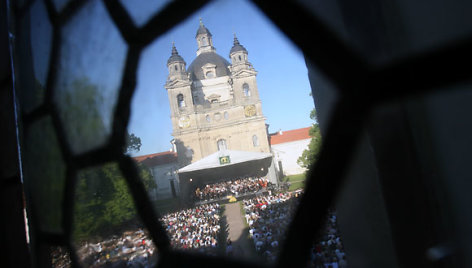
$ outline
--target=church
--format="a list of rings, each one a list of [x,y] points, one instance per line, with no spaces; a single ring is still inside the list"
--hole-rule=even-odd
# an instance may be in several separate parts
[[[230,63],[223,57],[216,53],[211,33],[201,20],[195,38],[197,45],[196,57],[188,67],[185,60],[180,56],[174,43],[172,47],[172,52],[167,64],[169,74],[165,86],[169,99],[174,140],[172,142],[176,148],[179,166],[183,167],[178,171],[181,189],[186,176],[192,182],[195,177],[229,176],[248,175],[238,173],[243,165],[246,173],[262,172],[275,183],[277,182],[273,165],[267,129],[257,86],[256,76],[257,72],[249,61],[247,49],[240,43],[235,35],[229,55]],[[274,172],[268,172],[270,168]]]
[[[179,55],[175,46],[172,47],[172,54],[167,62],[169,74],[165,87],[168,93],[170,107],[174,141],[177,149],[180,164],[190,164],[218,151],[231,150],[270,153],[267,129],[259,96],[256,79],[257,72],[249,61],[248,52],[235,36],[229,56],[231,63],[217,53],[212,40],[212,35],[201,21],[195,37],[198,47],[195,58],[187,69],[185,60]]]
[[[196,57],[188,67],[185,60],[179,55],[176,46],[172,44],[171,54],[167,62],[168,76],[164,86],[168,94],[172,126],[172,151],[136,157],[136,161],[140,162],[148,166],[158,185],[154,195],[159,199],[179,196],[185,197],[198,185],[241,176],[263,176],[277,186],[279,177],[305,171],[296,162],[297,158],[306,147],[310,139],[307,128],[269,134],[263,113],[256,78],[257,72],[249,61],[247,49],[241,44],[235,35],[229,55],[230,62],[215,52],[211,31],[200,21],[195,38],[197,44]]]

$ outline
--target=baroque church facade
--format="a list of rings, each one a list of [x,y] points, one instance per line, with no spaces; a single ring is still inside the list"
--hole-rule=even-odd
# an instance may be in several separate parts
[[[185,60],[179,55],[174,43],[172,47],[172,54],[167,62],[169,74],[165,86],[168,93],[173,131],[173,142],[177,150],[179,164],[182,166],[190,164],[216,152],[226,150],[271,153],[267,130],[258,91],[256,78],[257,72],[248,59],[248,52],[235,36],[229,55],[230,62],[216,53],[210,32],[201,21],[195,37],[198,47],[195,60],[187,67]]]

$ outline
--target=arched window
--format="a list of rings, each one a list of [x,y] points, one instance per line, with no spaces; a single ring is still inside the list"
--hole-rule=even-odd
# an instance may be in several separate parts
[[[222,139],[218,140],[217,143],[218,151],[226,150],[227,148],[226,140]]]
[[[180,108],[187,106],[185,105],[184,96],[182,94],[178,94],[177,96],[177,100],[178,106]]]
[[[208,71],[207,73],[206,71],[206,76],[207,78],[211,78],[215,77],[215,76],[213,71]]]
[[[245,84],[244,82],[243,87],[244,96],[247,97],[251,96],[251,94],[249,86],[246,82]]]
[[[252,138],[253,144],[254,147],[260,146],[259,145],[258,137],[255,135],[254,134]]]
[[[176,65],[174,65],[175,71],[178,71],[178,66]]]
[[[227,120],[228,120],[229,116],[228,112],[226,110],[224,113],[224,119]]]
[[[208,45],[208,41],[207,38],[203,37],[202,36],[201,43],[202,41],[202,46],[207,46]]]
[[[239,54],[239,61],[241,61],[241,56]]]
[[[206,121],[209,122],[211,121],[211,119],[210,115],[206,115]]]

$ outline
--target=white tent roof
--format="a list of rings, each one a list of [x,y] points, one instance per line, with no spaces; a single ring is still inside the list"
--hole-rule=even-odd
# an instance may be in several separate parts
[[[269,153],[239,151],[225,150],[223,151],[219,151],[197,161],[178,170],[181,173],[188,172],[205,169],[228,166],[240,163],[256,160],[260,160],[271,157],[273,156]],[[219,158],[225,156],[230,156],[230,164],[220,164],[220,160]]]

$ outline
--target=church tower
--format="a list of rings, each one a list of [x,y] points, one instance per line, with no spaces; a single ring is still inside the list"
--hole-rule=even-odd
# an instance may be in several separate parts
[[[195,37],[197,45],[196,57],[186,70],[186,62],[178,53],[174,45],[172,47],[172,53],[167,63],[169,74],[165,87],[168,93],[170,105],[174,140],[179,158],[179,162],[182,166],[192,163],[218,151],[233,150],[233,151],[262,152],[270,153],[267,131],[263,114],[256,81],[257,73],[248,59],[248,52],[235,36],[229,56],[231,63],[216,53],[211,34],[201,20]]]

